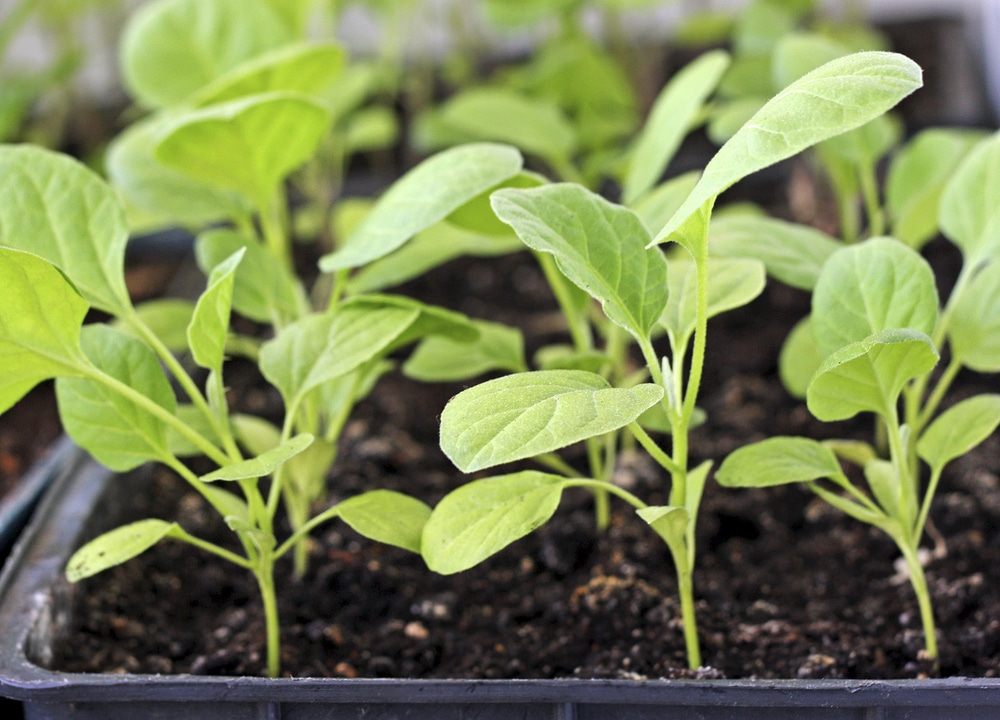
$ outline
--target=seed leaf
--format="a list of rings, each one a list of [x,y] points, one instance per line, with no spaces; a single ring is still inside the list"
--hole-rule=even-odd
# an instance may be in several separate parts
[[[650,506],[636,510],[639,517],[652,527],[663,540],[667,543],[674,561],[678,566],[678,571],[688,571],[686,534],[690,521],[690,516],[686,508],[675,506]]]
[[[451,492],[437,504],[424,528],[421,549],[425,561],[430,569],[441,574],[453,574],[472,567],[541,526],[555,513],[568,479],[536,471],[525,471],[471,482]]]
[[[116,194],[101,178],[80,163],[68,157],[31,145],[0,146],[0,195],[5,199],[0,205],[0,245],[30,252],[47,260],[65,273],[89,304],[115,315],[127,314],[132,305],[124,282],[124,254],[129,232],[124,211]]]
[[[836,135],[860,126],[887,111],[922,84],[920,68],[911,60],[899,54],[878,51],[857,53],[831,61],[795,81],[764,105],[720,150],[707,165],[699,183],[682,207],[655,237],[654,243],[666,242],[689,216],[742,178],[798,153],[808,147]]]
[[[341,518],[355,531],[368,538],[405,549],[420,554],[422,532],[431,514],[431,508],[421,501],[401,493],[387,490],[375,490],[358,495],[342,502],[337,507]]]
[[[509,146],[487,143],[477,143],[452,148],[429,158],[407,173],[383,195],[372,210],[349,237],[342,248],[320,259],[320,268],[325,272],[362,266],[394,251],[419,232],[442,220],[455,210],[482,193],[521,171],[522,159],[517,150]]]
[[[140,555],[180,528],[177,524],[157,519],[146,519],[122,526],[102,535],[88,543],[74,553],[68,562],[65,571],[67,580],[72,584],[123,563]]]
[[[896,404],[900,392],[907,381],[932,370],[938,359],[938,353],[929,337],[919,331],[892,329],[876,333],[863,340],[847,346],[827,357],[814,376],[807,391],[807,404],[811,413],[826,422],[851,418],[859,412],[869,411],[885,417],[892,417],[896,411]]]
[[[986,259],[996,257],[1000,250],[1000,133],[995,133],[971,150],[955,171],[945,189],[940,202],[940,225],[944,234],[961,249],[966,264],[974,266]]]
[[[807,482],[842,475],[842,469],[833,451],[819,442],[807,438],[782,436],[771,438],[739,448],[727,457],[716,472],[715,478],[723,487],[767,487],[797,482]]]
[[[532,189],[508,189],[499,191],[492,196],[492,204],[497,216],[512,227],[524,243],[534,250],[553,254],[560,270],[575,284],[600,302],[609,318],[638,338],[646,339],[667,303],[667,263],[660,250],[647,247],[649,236],[639,217],[628,209],[611,203],[576,184],[554,184]]]
[[[982,442],[994,432],[1000,423],[1000,394],[985,394],[969,398],[958,403],[941,414],[924,432],[917,443],[917,454],[937,472],[952,460],[963,455]]]
[[[231,481],[262,478],[270,475],[279,467],[293,457],[304,451],[314,441],[314,436],[308,433],[302,433],[291,438],[287,441],[250,459],[227,465],[211,473],[201,476],[200,480],[204,482]]]
[[[229,324],[235,275],[237,268],[245,253],[245,249],[241,248],[213,269],[209,278],[208,287],[198,300],[187,332],[189,345],[195,362],[207,369],[221,372]]]
[[[616,430],[635,420],[641,413],[662,398],[663,388],[652,384],[641,384],[628,389],[612,388],[600,375],[572,370],[521,373],[491,380],[464,391],[455,397],[446,405],[441,417],[441,446],[447,456],[466,473],[555,450],[585,439]]]
[[[876,238],[860,244],[844,248],[833,254],[824,266],[813,295],[812,325],[817,346],[824,357],[849,344],[857,342],[879,331],[894,328],[909,328],[930,335],[934,330],[938,314],[938,301],[935,280],[929,264],[916,252],[899,242],[889,238]]]

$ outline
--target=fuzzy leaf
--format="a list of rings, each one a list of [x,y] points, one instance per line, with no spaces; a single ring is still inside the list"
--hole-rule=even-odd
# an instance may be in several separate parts
[[[738,449],[726,457],[714,476],[719,484],[725,487],[767,487],[797,482],[807,482],[842,475],[842,469],[833,451],[822,444],[811,439],[798,437],[773,437]]]
[[[506,188],[515,188],[524,189],[542,186],[548,182],[544,177],[530,171],[522,171],[480,194],[451,213],[447,218],[448,223],[480,235],[513,237],[509,226],[498,218],[492,208],[490,198],[493,192]],[[516,245],[520,250],[521,244],[518,240]]]
[[[790,85],[769,101],[726,143],[707,165],[700,181],[683,206],[655,237],[655,243],[667,241],[686,219],[739,180],[755,172],[794,155],[814,144],[862,125],[885,112],[922,85],[921,70],[913,61],[901,55],[885,52],[863,52],[836,59],[809,73]]]
[[[927,262],[913,250],[891,238],[875,238],[863,243],[842,249],[832,255],[824,266],[813,295],[812,327],[817,346],[824,357],[845,346],[862,340],[879,331],[895,328],[908,328],[929,335],[933,333],[938,317],[938,299],[933,272]]]
[[[1000,424],[1000,394],[983,394],[963,400],[942,413],[923,433],[917,443],[917,452],[935,471],[939,470],[952,460],[963,455],[981,443],[995,431]]]
[[[994,260],[976,274],[956,301],[948,328],[948,336],[953,354],[963,365],[979,372],[991,373],[1000,371],[1000,261]]]
[[[807,316],[797,323],[785,339],[779,355],[779,375],[784,386],[793,397],[805,399],[808,387],[813,375],[823,361],[823,357],[816,346],[811,324],[811,318]]]
[[[456,381],[472,378],[493,370],[505,370],[509,372],[521,372],[527,370],[524,354],[524,341],[520,330],[497,323],[482,321],[472,322],[480,335],[476,340],[463,342],[444,336],[432,336],[423,340],[403,366],[403,373],[409,377],[426,382]]]
[[[600,302],[609,318],[638,338],[647,338],[667,303],[667,263],[660,250],[647,247],[649,236],[639,217],[628,209],[611,203],[577,184],[555,184],[527,190],[506,189],[492,195],[493,207],[498,216],[513,227],[523,242],[533,250],[553,254],[560,270],[575,284]]]
[[[405,549],[417,553],[421,552],[421,536],[425,525],[431,514],[431,508],[421,501],[401,493],[387,490],[374,490],[353,497],[338,504],[339,516],[355,531],[368,538]]]
[[[995,133],[971,150],[955,171],[944,191],[939,208],[941,229],[946,236],[961,249],[965,263],[974,266],[986,259],[996,257],[1000,252],[1000,133]]]
[[[0,205],[0,245],[32,253],[45,259],[61,270],[90,304],[114,315],[127,314],[132,307],[124,279],[124,256],[128,235],[128,226],[120,200],[109,185],[85,166],[69,157],[31,145],[0,146],[0,196],[5,200]]]
[[[938,361],[938,353],[929,337],[919,331],[895,329],[878,332],[861,341],[848,345],[827,357],[814,376],[807,391],[807,404],[813,415],[826,422],[847,419],[860,412],[869,411],[884,417],[893,417],[899,394],[907,381],[930,371]]]
[[[644,384],[627,389],[613,388],[599,375],[578,371],[538,371],[507,376],[486,382],[462,392],[446,405],[441,418],[441,446],[447,456],[465,473],[556,450],[582,440],[616,430],[635,420],[641,413],[661,399],[663,391],[658,385]]]
[[[713,51],[704,54],[678,72],[659,94],[650,111],[649,116],[630,153],[628,171],[623,182],[623,204],[631,205],[656,184],[680,146],[682,139],[690,131],[704,104],[715,88],[729,63],[729,56],[724,51]]]
[[[117,528],[94,539],[75,552],[68,561],[65,572],[67,580],[71,583],[75,583],[128,561],[140,555],[180,528],[177,524],[155,519],[146,519]]]
[[[482,193],[521,171],[522,158],[515,148],[497,144],[479,143],[456,147],[438,154],[424,161],[400,178],[381,198],[340,249],[320,259],[320,268],[325,272],[362,266],[394,251],[419,232],[442,220],[455,210]]]
[[[238,266],[244,255],[246,249],[241,248],[213,269],[210,275],[207,288],[197,301],[194,313],[187,331],[189,344],[195,362],[207,369],[221,372],[229,324],[235,274]]]
[[[423,530],[422,553],[429,569],[442,574],[452,574],[471,568],[547,522],[556,511],[564,488],[569,481],[565,478],[536,471],[526,471],[470,482],[446,495],[434,509]]]
[[[314,441],[314,436],[307,433],[301,433],[291,438],[283,444],[264,452],[253,458],[227,465],[213,472],[200,477],[201,482],[231,481],[262,478],[270,475],[279,467],[293,457],[304,451]]]
[[[39,382],[58,376],[81,375],[87,361],[80,347],[80,332],[88,306],[61,273],[46,261],[31,254],[0,247],[0,287],[4,288],[4,300],[0,309],[0,414],[8,409]]]
[[[171,457],[165,422],[158,417],[120,393],[95,380],[61,377],[55,384],[60,416],[66,432],[82,447],[109,469],[120,472],[132,469],[150,460],[161,460]],[[96,367],[146,397],[169,413],[176,411],[175,395],[156,355],[144,342],[106,325],[90,325],[85,328],[81,336],[81,347]]]

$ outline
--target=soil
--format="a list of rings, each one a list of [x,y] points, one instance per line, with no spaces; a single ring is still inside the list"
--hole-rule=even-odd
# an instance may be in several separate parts
[[[800,486],[741,491],[725,490],[709,482],[699,520],[695,581],[704,668],[687,671],[673,568],[664,543],[623,504],[616,504],[610,529],[596,532],[588,493],[569,491],[551,522],[475,569],[448,578],[428,572],[417,556],[361,538],[341,523],[329,523],[314,534],[309,575],[297,581],[286,564],[279,567],[284,671],[289,676],[449,678],[601,677],[606,678],[897,678],[926,676],[932,669],[919,660],[923,639],[914,596],[889,538],[835,511]],[[258,675],[263,673],[263,622],[253,578],[179,543],[162,543],[149,553],[87,582],[76,595],[74,628],[58,649],[57,669],[67,671]],[[935,544],[927,556],[927,572],[939,624],[942,676],[997,677],[1000,661],[1000,436],[949,467],[931,512]],[[807,306],[807,295],[774,283],[748,307],[713,320],[701,403],[710,420],[692,434],[692,459],[720,458],[745,443],[780,434],[862,438],[870,436],[870,420],[822,425],[784,391],[776,376],[777,347]],[[436,448],[437,416],[458,385],[421,385],[394,374],[383,379],[346,428],[331,484],[331,502],[377,487],[397,489],[432,503],[466,480]],[[528,256],[513,256],[485,261],[463,260],[401,290],[448,306],[528,328],[531,349],[559,337],[543,279]],[[133,478],[120,479],[136,497],[151,502],[139,516],[179,517],[189,532],[228,543],[226,531],[195,494],[161,471],[146,492],[136,492]],[[645,457],[626,453],[615,478],[649,503],[666,503],[668,477]],[[954,399],[995,387],[995,380],[969,374],[961,376]],[[239,389],[248,405],[266,407],[274,395],[250,385]],[[928,250],[940,267],[954,266],[954,252],[941,241]],[[229,384],[240,385],[240,369],[233,366]]]

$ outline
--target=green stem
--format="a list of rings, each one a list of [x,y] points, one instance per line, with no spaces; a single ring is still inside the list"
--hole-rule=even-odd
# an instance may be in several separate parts
[[[586,478],[568,480],[564,487],[582,487],[594,490],[603,489],[628,503],[637,509],[643,509],[649,506],[631,493],[621,487],[598,480]]]
[[[280,673],[280,653],[281,649],[280,624],[274,581],[274,561],[277,556],[273,555],[262,557],[255,574],[261,594],[265,618],[267,643],[266,648],[268,677],[277,678]]]
[[[304,539],[313,529],[326,522],[339,516],[339,506],[336,505],[315,516],[305,523],[299,528],[284,542],[277,548],[273,554],[274,559],[276,560],[284,555],[300,541]]]
[[[913,528],[913,540],[914,544],[918,544],[923,535],[931,504],[941,477],[943,467],[936,467],[932,469],[931,476],[921,504],[921,508],[916,522]]]
[[[535,255],[556,298],[562,313],[567,322],[570,335],[577,351],[584,352],[593,349],[593,341],[590,329],[583,314],[579,313],[574,305],[565,276],[559,271],[554,259],[549,253],[535,251]]]
[[[700,245],[698,257],[695,258],[697,279],[696,324],[690,367],[682,411],[682,417],[685,430],[689,425],[694,411],[703,373],[707,343],[708,301],[708,258],[707,225],[706,236]],[[682,465],[687,466],[685,461]]]
[[[609,498],[606,490],[602,488],[594,491],[595,509],[595,520],[598,531],[605,531],[610,523],[610,515]],[[606,470],[602,462],[600,445],[597,438],[588,438],[586,442],[589,463],[592,476],[605,482],[609,480],[605,475]]]
[[[911,426],[914,436],[918,436],[930,421],[961,368],[961,362],[955,358],[952,358],[923,407],[915,423]]]
[[[904,557],[909,572],[911,585],[917,597],[922,624],[925,636],[925,646],[928,659],[932,660],[936,669],[938,662],[938,650],[936,636],[936,629],[931,599],[924,571],[914,548],[904,543],[897,543]]]
[[[698,636],[693,587],[693,578],[690,568],[684,570],[678,569],[677,575],[686,652],[690,669],[698,669],[701,665],[701,656]]]
[[[908,529],[914,527],[918,511],[916,475],[911,469],[909,448],[905,447],[898,419],[894,411],[891,416],[887,418],[887,426],[891,457],[899,480],[900,496],[900,512],[906,515],[897,519],[903,527]]]
[[[171,534],[174,538],[182,541],[215,555],[244,569],[252,569],[251,563],[245,558],[215,544],[192,535],[178,527]]]
[[[278,191],[270,201],[259,208],[259,216],[265,244],[275,260],[279,262],[289,270],[293,270],[290,242],[284,225],[282,221],[282,209],[284,205],[283,188],[279,187]]]
[[[532,457],[532,459],[536,462],[569,478],[579,478],[583,477],[582,473],[578,471],[570,465],[561,457],[552,452]]]
[[[869,225],[869,237],[879,237],[885,234],[885,222],[878,193],[876,176],[874,166],[871,162],[866,160],[858,166],[859,180]]]
[[[633,422],[628,426],[633,435],[643,447],[653,458],[657,462],[673,476],[683,473],[683,469],[658,446],[655,442],[637,422]]]

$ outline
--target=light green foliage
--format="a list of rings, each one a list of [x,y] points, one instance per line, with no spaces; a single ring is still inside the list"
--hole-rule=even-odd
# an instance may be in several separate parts
[[[667,180],[643,195],[630,208],[639,215],[650,234],[664,225],[682,204],[685,199],[697,183],[701,173],[695,170],[683,174]]]
[[[664,390],[656,385],[644,384],[627,389],[611,387],[600,375],[578,371],[559,370],[522,373],[491,380],[464,391],[450,400],[441,417],[441,446],[448,458],[466,473],[553,451],[588,438],[614,431],[632,422],[643,412],[661,399]]]
[[[136,316],[141,324],[148,328],[170,351],[179,354],[189,350],[187,331],[195,311],[195,302],[178,298],[164,298],[147,301],[136,307]],[[129,323],[117,322],[113,325],[123,331],[135,334],[135,327]]]
[[[513,148],[496,144],[480,143],[456,147],[429,158],[399,179],[380,199],[339,250],[321,259],[320,268],[326,272],[362,266],[387,255],[400,247],[416,234],[442,220],[454,211],[480,194],[520,172],[522,163],[521,155]]]
[[[814,440],[797,437],[774,437],[743,447],[730,454],[715,473],[716,480],[725,487],[765,487],[797,482],[806,482],[841,475],[842,471],[836,456],[831,449]]]
[[[121,42],[121,66],[125,82],[131,93],[146,107],[155,108],[175,105],[245,61],[290,42],[293,36],[288,28],[266,3],[255,0],[158,0],[147,5],[132,15]]]
[[[934,471],[939,472],[946,464],[963,455],[992,435],[1000,424],[1000,394],[985,394],[969,398],[958,403],[942,413],[927,429],[916,445],[917,453]]]
[[[454,381],[476,377],[492,370],[505,370],[511,372],[527,371],[524,355],[524,342],[522,334],[518,329],[495,323],[477,320],[474,324],[479,336],[474,340],[464,342],[443,336],[431,336],[422,341],[403,366],[403,371],[408,377],[429,382]]]
[[[940,207],[940,226],[945,235],[963,251],[964,264],[975,267],[988,258],[995,257],[1000,253],[1000,203],[996,202],[1000,194],[1000,134],[995,134],[981,142],[972,150],[955,171],[942,196]]]
[[[146,519],[123,526],[107,533],[92,541],[75,552],[67,563],[66,576],[70,583],[74,583],[114,567],[142,554],[163,539],[169,537],[179,529],[178,523],[170,523],[156,519]]]
[[[953,356],[965,366],[979,372],[1000,372],[1000,262],[994,260],[973,276],[965,291],[960,294],[955,303],[949,326],[949,340]]]
[[[342,520],[356,531],[368,538],[418,553],[421,551],[421,537],[424,526],[431,514],[431,509],[421,501],[397,492],[385,490],[374,490],[353,497],[340,503],[336,507]]]
[[[198,300],[188,330],[188,343],[195,361],[203,367],[221,373],[229,324],[235,273],[245,251],[240,249],[213,269],[209,277],[208,287]]]
[[[808,316],[795,325],[785,340],[779,356],[779,375],[784,386],[793,397],[804,399],[812,376],[822,363],[824,358],[817,347],[811,324],[811,320]]]
[[[599,301],[610,319],[638,338],[646,337],[662,312],[667,299],[666,262],[658,248],[647,249],[649,236],[640,219],[634,213],[574,184],[556,184],[528,190],[502,190],[493,195],[492,202],[497,216],[511,225],[525,244],[537,251],[552,254],[561,270],[573,283]]]
[[[295,436],[273,448],[265,451],[253,458],[230,464],[217,470],[200,477],[201,482],[232,481],[262,478],[270,475],[279,467],[292,458],[306,450],[313,442],[315,438],[311,434],[304,433]]]

